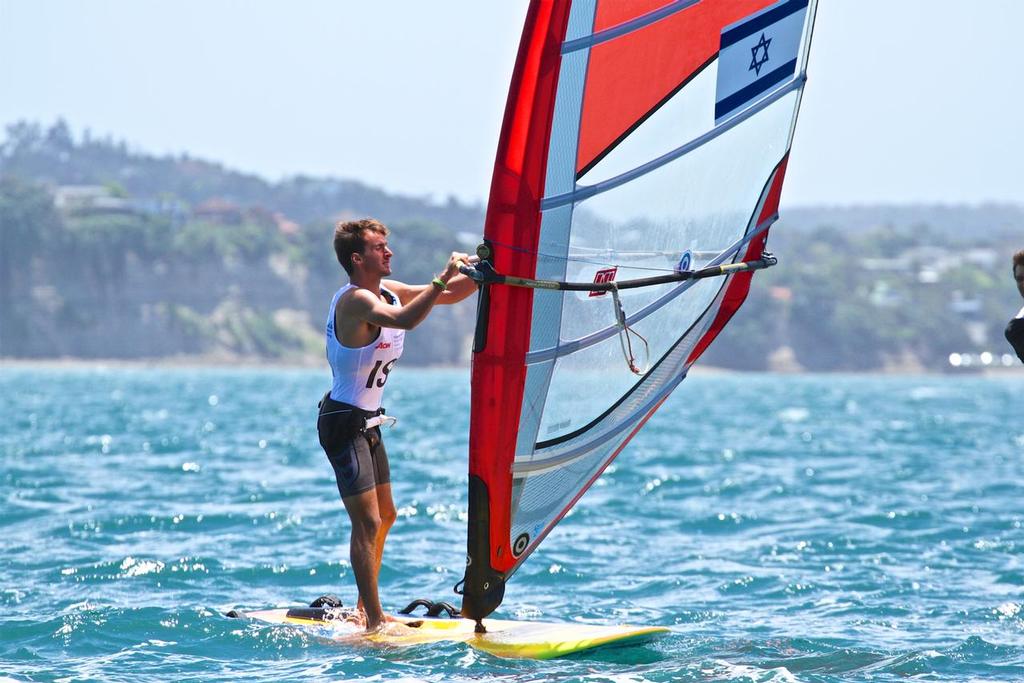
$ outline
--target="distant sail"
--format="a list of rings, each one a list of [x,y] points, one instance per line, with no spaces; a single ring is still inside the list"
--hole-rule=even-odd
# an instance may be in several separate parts
[[[805,77],[816,0],[534,0],[530,5],[507,103],[486,218],[484,264],[489,276],[481,291],[473,361],[469,477],[468,563],[464,584],[463,615],[481,620],[499,606],[508,579],[653,414],[745,300],[754,270],[775,262],[763,254],[769,227],[775,219]]]

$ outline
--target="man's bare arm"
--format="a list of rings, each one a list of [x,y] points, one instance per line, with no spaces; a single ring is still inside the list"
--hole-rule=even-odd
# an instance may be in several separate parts
[[[448,305],[457,303],[465,299],[475,292],[477,288],[476,283],[470,278],[460,273],[448,281],[446,290],[441,293],[436,302],[437,305]],[[437,289],[433,284],[419,285],[409,285],[398,281],[384,280],[382,284],[397,295],[401,302],[406,305],[422,292],[429,289]]]
[[[440,287],[432,284],[427,286],[407,300],[402,298],[400,292],[396,291],[403,305],[399,307],[390,306],[381,301],[377,294],[364,289],[356,289],[343,303],[343,314],[359,319],[376,326],[410,330],[416,327],[428,314],[443,293]],[[458,268],[468,258],[466,254],[452,252],[445,269],[438,277],[444,283],[450,282],[459,275]],[[392,285],[402,285],[393,281],[388,282]]]
[[[368,290],[358,289],[351,294],[343,304],[342,315],[362,320],[375,326],[409,330],[415,328],[427,315],[435,304],[441,292],[437,287],[430,287],[419,294],[402,307],[391,306],[382,302],[378,296]]]

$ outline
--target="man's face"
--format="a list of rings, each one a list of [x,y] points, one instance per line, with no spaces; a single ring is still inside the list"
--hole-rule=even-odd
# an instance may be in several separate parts
[[[379,233],[369,232],[364,234],[365,247],[362,254],[363,267],[366,272],[383,276],[391,275],[390,259],[393,253],[388,247],[387,238]]]
[[[1022,297],[1024,297],[1024,265],[1016,265],[1013,270],[1014,276],[1017,286],[1018,290]]]

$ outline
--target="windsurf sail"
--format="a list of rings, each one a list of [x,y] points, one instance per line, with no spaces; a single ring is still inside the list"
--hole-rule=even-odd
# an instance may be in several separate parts
[[[816,0],[533,0],[530,4],[508,98],[488,204],[480,265],[469,270],[481,283],[473,358],[470,441],[468,554],[461,615],[480,620],[500,605],[509,578],[660,406],[745,300],[754,270],[775,263],[764,251],[768,230],[776,215],[804,83]]]

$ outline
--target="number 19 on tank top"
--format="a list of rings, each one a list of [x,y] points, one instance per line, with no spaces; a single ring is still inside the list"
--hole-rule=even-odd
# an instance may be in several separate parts
[[[380,388],[384,386],[388,378],[389,374],[397,359],[397,357],[385,363],[381,360],[377,360],[367,379],[365,387],[369,389],[375,386]],[[378,378],[378,371],[380,376]]]

